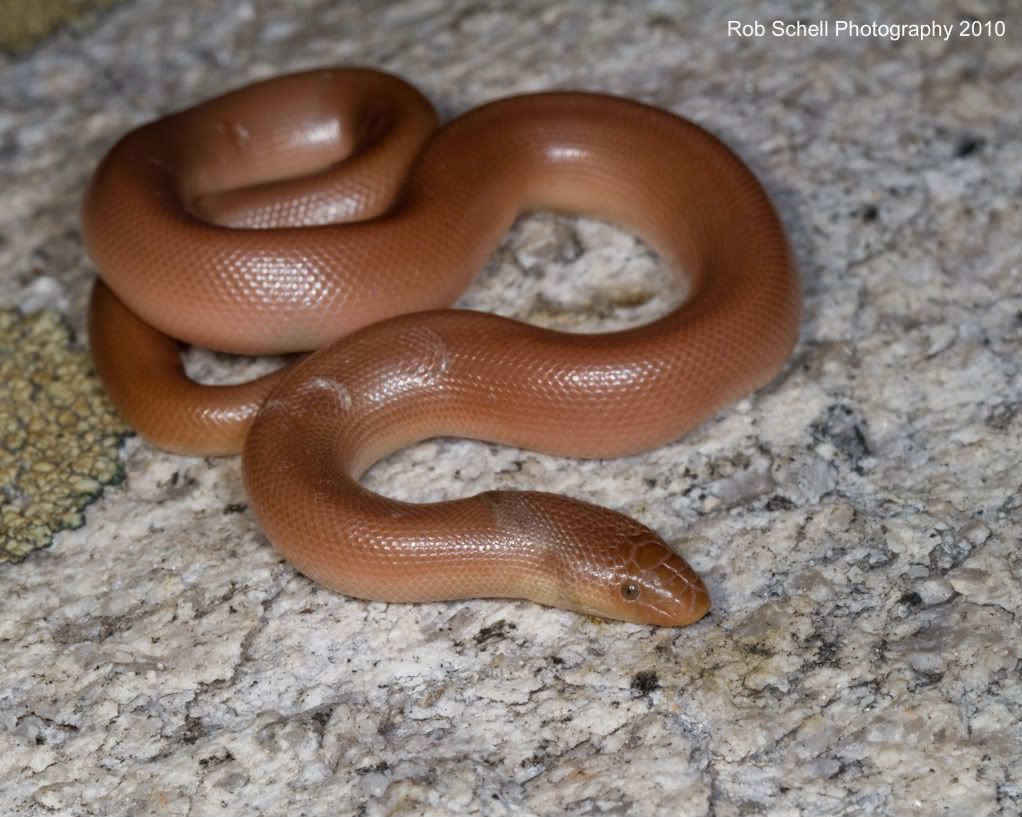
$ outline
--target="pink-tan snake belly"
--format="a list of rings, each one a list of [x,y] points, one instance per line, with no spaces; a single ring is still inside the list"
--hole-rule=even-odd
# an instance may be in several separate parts
[[[360,474],[388,452],[435,435],[471,437],[570,457],[611,457],[645,450],[675,440],[727,403],[771,381],[789,355],[798,335],[801,292],[785,232],[764,190],[740,159],[709,132],[668,112],[624,99],[589,93],[542,93],[504,99],[476,108],[437,130],[433,109],[418,92],[393,76],[366,69],[324,69],[261,82],[145,125],[124,136],[101,162],[86,193],[82,219],[86,245],[101,274],[92,294],[89,332],[97,371],[121,413],[147,440],[170,450],[203,454],[243,452],[243,475],[251,511],[279,551],[306,575],[347,595],[383,601],[422,601],[480,597],[513,597],[615,619],[672,626],[698,621],[711,606],[706,588],[691,567],[652,530],[619,513],[555,494],[494,490],[451,502],[413,505],[374,494],[359,484]],[[446,309],[480,269],[519,213],[540,208],[596,216],[635,231],[688,279],[689,295],[680,307],[648,325],[608,334],[563,334],[484,313]],[[247,354],[319,350],[258,381],[231,387],[199,386],[184,375],[176,340]]]

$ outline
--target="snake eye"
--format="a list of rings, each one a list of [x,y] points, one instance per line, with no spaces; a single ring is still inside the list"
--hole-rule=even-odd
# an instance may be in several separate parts
[[[630,601],[638,598],[640,593],[638,584],[633,581],[626,581],[621,586],[620,591],[623,598]]]

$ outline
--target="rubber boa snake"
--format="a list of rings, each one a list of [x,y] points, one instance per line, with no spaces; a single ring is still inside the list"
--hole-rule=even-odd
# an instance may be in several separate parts
[[[124,136],[101,161],[83,198],[82,225],[87,249],[100,272],[90,306],[90,340],[97,372],[123,416],[151,443],[176,452],[223,454],[243,451],[243,477],[251,511],[279,552],[304,574],[351,597],[397,602],[508,596],[613,619],[670,626],[692,623],[709,611],[709,595],[698,575],[655,532],[621,513],[565,497],[529,491],[491,491],[449,502],[411,505],[372,493],[358,483],[364,470],[391,451],[431,436],[471,437],[568,457],[615,457],[674,441],[728,403],[773,379],[797,340],[801,301],[798,277],[782,224],[763,188],[735,154],[707,130],[663,110],[599,93],[533,93],[487,103],[438,128],[430,102],[398,78],[371,69],[329,68],[265,80],[142,126]],[[636,232],[688,281],[689,298],[675,310],[645,326],[604,334],[563,334],[484,313],[447,309],[484,264],[519,213],[546,208],[604,219]],[[186,378],[177,341],[250,354],[318,350],[268,377],[236,386],[211,388]]]

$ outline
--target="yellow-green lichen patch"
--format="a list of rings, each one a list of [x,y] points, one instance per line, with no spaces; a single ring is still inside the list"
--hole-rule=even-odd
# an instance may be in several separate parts
[[[75,346],[70,331],[59,314],[48,310],[26,315],[13,308],[0,308],[0,510],[0,561],[19,560],[35,549],[48,545],[57,531],[82,525],[84,507],[98,496],[104,485],[120,480],[122,473],[117,451],[121,439],[128,430],[111,405],[93,371],[89,353]]]
[[[89,27],[98,13],[113,5],[118,0],[5,0],[0,15],[0,49],[17,52],[26,51],[63,24],[81,28]]]

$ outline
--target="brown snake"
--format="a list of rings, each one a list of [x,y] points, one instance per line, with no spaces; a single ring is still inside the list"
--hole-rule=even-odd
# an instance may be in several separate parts
[[[665,111],[624,99],[589,93],[542,93],[499,100],[470,111],[438,130],[430,103],[404,82],[378,71],[342,68],[311,71],[261,82],[141,127],[124,136],[98,166],[83,205],[86,244],[102,276],[93,290],[89,330],[97,370],[120,411],[147,440],[172,451],[243,454],[243,475],[251,509],[275,546],[302,572],[347,595],[390,602],[510,596],[614,619],[674,626],[698,620],[711,606],[702,580],[652,530],[617,512],[544,492],[493,491],[444,503],[410,504],[371,493],[357,482],[367,467],[396,448],[433,436],[471,437],[570,457],[610,457],[647,450],[677,438],[730,402],[771,380],[798,338],[799,282],[782,225],[762,187],[734,153],[702,128]],[[599,217],[635,231],[689,281],[689,297],[680,307],[646,326],[603,334],[565,334],[482,313],[445,309],[468,285],[520,212],[551,209]],[[319,349],[300,362],[246,385],[216,388],[193,383],[184,373],[175,339],[228,351],[255,354]]]

